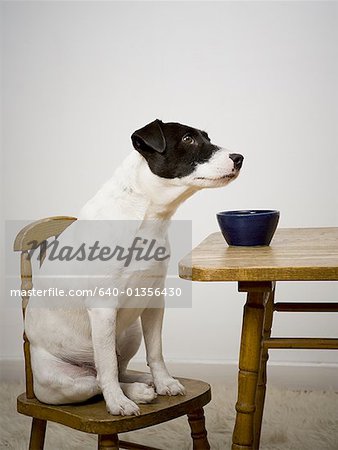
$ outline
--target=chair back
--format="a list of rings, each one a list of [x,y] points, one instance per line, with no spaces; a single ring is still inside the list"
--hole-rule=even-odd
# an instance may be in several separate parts
[[[26,293],[33,288],[32,277],[32,269],[31,258],[32,252],[39,248],[40,256],[40,267],[46,255],[47,244],[47,240],[53,237],[57,238],[61,233],[77,219],[75,217],[61,216],[56,216],[43,219],[33,222],[22,229],[15,238],[14,245],[14,251],[21,251],[21,289],[22,293]],[[29,341],[24,331],[23,337],[24,341],[25,378],[26,388],[26,396],[29,400],[35,398],[33,387],[33,377],[31,365],[30,348]],[[22,305],[23,319],[25,319],[25,313],[29,299],[29,295],[22,295]]]

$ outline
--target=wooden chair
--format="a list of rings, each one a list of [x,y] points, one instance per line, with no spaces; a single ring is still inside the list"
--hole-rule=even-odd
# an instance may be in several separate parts
[[[98,435],[98,450],[137,449],[154,449],[154,448],[120,440],[117,434],[139,429],[171,420],[180,416],[187,415],[190,427],[194,450],[206,450],[210,449],[207,437],[203,408],[211,399],[210,386],[206,383],[198,380],[182,379],[188,393],[184,396],[174,396],[170,397],[158,396],[152,404],[140,405],[141,416],[113,416],[107,413],[105,403],[102,397],[96,397],[86,402],[79,404],[56,406],[45,404],[38,401],[34,394],[33,383],[33,375],[31,366],[29,342],[24,332],[24,348],[26,391],[17,398],[17,409],[19,413],[32,417],[32,423],[29,447],[30,450],[43,450],[47,421],[53,421],[81,431]],[[32,288],[32,277],[31,250],[39,248],[41,265],[46,254],[47,240],[52,237],[56,237],[77,219],[73,217],[58,216],[40,220],[32,223],[21,230],[15,239],[14,251],[21,251],[21,289],[26,292]],[[23,318],[29,300],[29,296],[22,296],[22,302]]]

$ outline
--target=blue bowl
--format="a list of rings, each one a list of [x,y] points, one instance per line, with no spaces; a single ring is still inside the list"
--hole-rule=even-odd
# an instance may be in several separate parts
[[[238,211],[225,211],[217,213],[217,220],[222,233],[227,243],[232,246],[268,246],[270,243],[277,227],[280,215],[279,211],[273,210],[240,210]]]

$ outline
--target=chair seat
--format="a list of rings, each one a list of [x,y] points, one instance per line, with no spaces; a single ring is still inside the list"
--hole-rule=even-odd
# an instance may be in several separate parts
[[[186,414],[204,406],[211,400],[211,395],[210,386],[202,381],[183,378],[179,379],[186,389],[186,395],[170,396],[158,396],[151,404],[139,405],[141,413],[139,416],[112,416],[107,412],[105,403],[101,396],[97,396],[90,400],[79,404],[63,405],[56,406],[43,403],[36,399],[27,399],[26,394],[21,394],[17,399],[17,408],[18,412],[31,417],[56,422],[81,431],[98,434],[108,434],[126,432],[158,424]]]

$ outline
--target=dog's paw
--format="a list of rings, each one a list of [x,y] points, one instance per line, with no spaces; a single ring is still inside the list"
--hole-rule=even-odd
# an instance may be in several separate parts
[[[113,415],[120,415],[124,416],[129,415],[140,415],[140,411],[139,408],[136,403],[131,400],[125,396],[120,396],[106,403],[108,412]]]
[[[148,385],[144,383],[135,382],[130,384],[125,385],[122,387],[123,391],[128,398],[139,404],[149,403],[155,399],[157,395],[153,387]]]
[[[167,395],[171,396],[180,395],[185,395],[186,392],[184,387],[179,381],[175,379],[170,377],[162,380],[156,380],[155,382],[155,386],[156,392],[160,395]]]

